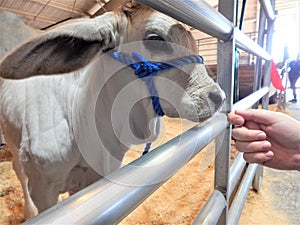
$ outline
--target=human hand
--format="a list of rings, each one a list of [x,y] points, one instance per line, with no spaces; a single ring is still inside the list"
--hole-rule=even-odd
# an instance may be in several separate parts
[[[244,153],[244,159],[251,163],[258,163],[273,168],[287,170],[300,170],[300,123],[296,120],[286,114],[264,110],[259,110],[249,109],[251,110],[242,111],[238,110],[229,114],[228,117],[228,121],[236,126],[232,131],[232,135],[236,141],[236,146],[237,150]]]

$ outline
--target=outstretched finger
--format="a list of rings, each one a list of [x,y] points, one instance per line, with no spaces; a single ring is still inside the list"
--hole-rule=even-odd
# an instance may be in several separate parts
[[[243,117],[232,112],[230,113],[229,113],[227,118],[229,123],[230,123],[236,126],[242,126],[245,122],[245,121]]]
[[[277,116],[271,116],[278,114],[277,112],[267,111],[269,110],[255,109],[250,109],[250,110],[243,111],[245,110],[237,110],[236,109],[235,114],[240,116],[244,118],[245,121],[252,121],[263,124],[268,125],[273,123],[278,122],[278,120]]]

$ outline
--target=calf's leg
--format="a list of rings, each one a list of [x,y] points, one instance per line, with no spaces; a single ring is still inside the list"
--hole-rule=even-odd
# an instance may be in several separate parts
[[[24,171],[21,161],[20,163],[20,158],[16,156],[14,156],[13,163],[13,168],[21,184],[23,192],[24,198],[24,214],[25,220],[29,219],[32,217],[33,217],[38,214],[38,211],[30,196],[28,188],[28,178],[24,172]]]

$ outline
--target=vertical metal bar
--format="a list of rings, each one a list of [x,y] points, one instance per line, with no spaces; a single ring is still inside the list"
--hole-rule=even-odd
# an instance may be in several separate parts
[[[231,135],[231,126],[228,126],[216,139],[216,144],[215,148],[216,153],[215,166],[215,189],[220,191],[224,196],[227,203],[217,224],[227,224],[229,195],[228,194],[228,190],[230,166]],[[231,111],[233,103],[233,93],[234,71],[235,49],[235,36],[233,33],[233,37],[231,40],[224,42],[218,42],[218,54],[217,58],[218,64],[217,72],[218,76],[217,78],[218,82],[221,87],[225,92],[226,96],[226,102],[224,106],[226,111]],[[230,21],[235,24],[235,8],[236,0],[219,0],[219,11]]]
[[[235,56],[234,69],[234,84],[233,88],[234,86],[233,92],[234,90],[233,97],[233,103],[238,102],[239,98],[239,51],[236,47],[235,49],[235,54],[234,58]]]
[[[230,180],[228,192],[229,197],[230,197],[233,191],[239,180],[239,178],[246,164],[246,162],[243,158],[243,154],[242,153],[238,153],[238,154],[235,158],[230,169],[230,177],[229,182]]]
[[[268,22],[266,43],[266,51],[270,54],[271,54],[272,48],[272,41],[274,29],[274,20],[269,19]],[[270,60],[265,63],[265,72],[264,76],[263,85],[265,87],[270,87],[271,81],[271,76],[272,60]],[[262,166],[258,166],[253,182],[253,188],[258,191],[259,190],[262,183],[263,175],[263,168]],[[269,99],[269,95],[265,95],[262,99],[262,106],[263,110],[268,108]],[[272,8],[274,13],[275,7],[275,0],[271,0]]]
[[[195,220],[193,224],[196,225],[200,224],[205,225],[214,225],[218,222],[219,218],[223,212],[228,203],[223,194],[218,190],[214,190],[210,197]],[[239,153],[237,157],[234,160],[231,166],[230,171],[229,183],[227,193],[227,198],[230,198],[231,193],[232,193],[234,188],[238,182],[241,174],[246,163],[243,158],[243,154]],[[269,88],[265,87],[241,100],[233,105],[232,110],[237,109],[242,109],[244,110],[249,108],[259,99],[268,92]],[[222,198],[219,196],[222,195]]]
[[[257,164],[250,164],[248,167],[239,187],[234,199],[231,205],[229,212],[228,220],[228,224],[233,225],[237,225],[241,215],[242,211],[248,195],[249,191],[257,166]]]
[[[262,76],[262,58],[257,56],[256,58],[256,62],[254,76],[254,81],[253,90],[254,92],[260,89],[261,88]],[[266,17],[262,8],[261,6],[260,8],[260,13],[259,24],[258,37],[257,44],[262,47],[264,46],[264,38],[266,22]],[[258,108],[258,102],[252,107],[254,108]]]
[[[252,186],[255,191],[259,191],[260,187],[261,188],[263,180],[263,166],[259,165],[258,164],[257,168],[253,181]]]
[[[226,207],[227,203],[222,193],[216,190],[214,190],[210,197],[206,202],[201,211],[201,212],[196,218],[193,223],[193,225],[200,225],[198,224],[205,225],[213,225],[217,224],[219,218],[222,213],[223,209]]]
[[[275,19],[274,8],[274,3],[273,5],[274,1],[272,4],[272,0],[260,0],[261,7],[263,8],[264,12],[267,16],[268,20],[271,21]]]
[[[264,67],[265,72],[264,75],[263,84],[265,87],[269,87],[271,82],[271,76],[270,78],[271,72],[272,61],[267,61],[265,64],[265,69]],[[267,95],[265,95],[262,99],[262,108],[264,109],[268,109],[269,98],[269,94]]]
[[[257,91],[261,88],[262,80],[262,58],[257,56],[256,61],[254,79],[253,91]],[[259,45],[263,48],[264,46],[264,42],[266,22],[266,16],[262,6],[261,5],[260,10],[259,26],[258,35],[258,45]],[[253,180],[253,189],[257,191],[259,190],[262,184],[263,176],[263,168],[262,166],[258,166]],[[254,108],[258,108],[259,102],[259,101],[252,107]]]
[[[236,5],[235,8],[236,12],[235,17],[235,27],[239,26],[238,25],[238,16],[239,12],[238,14],[239,10],[238,11],[239,7],[239,1],[236,1]]]
[[[246,1],[247,0],[243,0],[242,5],[241,13],[240,20],[239,29],[242,30],[244,20],[245,16]]]
[[[266,43],[266,50],[270,55],[272,51],[272,41],[274,29],[274,20],[268,20],[267,34]],[[264,86],[269,87],[271,83],[271,75],[272,61],[270,60],[266,62],[265,67],[265,72],[263,84]],[[268,107],[269,97],[269,95],[266,95],[263,99],[262,103],[262,107],[265,109],[269,108]],[[274,6],[275,2],[274,0],[271,0],[271,2],[273,10],[274,10]]]

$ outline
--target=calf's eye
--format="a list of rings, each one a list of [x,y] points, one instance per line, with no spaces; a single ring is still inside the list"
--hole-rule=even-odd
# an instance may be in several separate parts
[[[173,52],[172,46],[167,42],[160,36],[156,34],[150,34],[146,36],[143,41],[144,44],[147,49],[152,52],[161,52],[165,53],[170,54]]]

